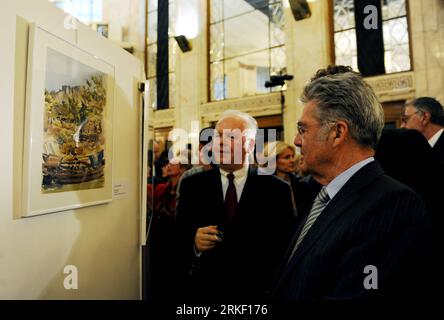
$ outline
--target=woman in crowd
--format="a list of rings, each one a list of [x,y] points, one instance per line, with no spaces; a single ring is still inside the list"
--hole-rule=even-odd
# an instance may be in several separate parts
[[[263,154],[266,166],[271,169],[274,170],[273,174],[290,184],[292,180],[296,178],[295,172],[296,156],[295,147],[284,142],[280,141],[273,141],[265,145]]]
[[[302,221],[308,213],[321,186],[309,176],[304,176],[304,173],[300,172],[297,167],[300,162],[303,161],[303,157],[296,154],[295,146],[286,143],[281,141],[273,141],[265,145],[263,155],[265,164],[261,167],[267,167],[270,173],[271,173],[290,184],[292,190],[294,203],[296,208],[295,212],[297,217],[298,222]]]
[[[177,185],[180,179],[184,172],[191,168],[191,166],[188,161],[187,157],[177,156],[170,160],[162,169],[162,177],[167,179],[168,182],[159,184],[155,187],[154,194],[154,209],[158,216],[165,216],[173,222],[175,219],[176,195],[176,191]]]
[[[265,144],[263,152],[263,159],[264,165],[260,166],[268,173],[273,174],[284,181],[291,185],[294,180],[297,179],[295,172],[296,156],[295,147],[284,142],[280,141],[274,141],[269,143]],[[295,208],[295,212],[297,211],[296,206],[296,202],[295,197],[293,192],[293,203]]]

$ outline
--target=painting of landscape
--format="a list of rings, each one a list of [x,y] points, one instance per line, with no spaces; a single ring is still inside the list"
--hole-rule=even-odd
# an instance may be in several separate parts
[[[49,193],[100,188],[104,187],[105,177],[105,138],[104,125],[107,101],[106,82],[106,74],[95,69],[55,50],[47,48],[43,137],[42,192]]]

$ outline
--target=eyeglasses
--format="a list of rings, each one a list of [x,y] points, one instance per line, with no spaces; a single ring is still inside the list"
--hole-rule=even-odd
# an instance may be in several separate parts
[[[409,115],[403,115],[401,118],[401,122],[403,123],[407,123],[413,115],[420,113],[420,111],[417,111]]]
[[[297,130],[298,132],[301,136],[305,134],[307,130],[311,125],[309,126],[305,124],[299,123],[297,125]],[[338,122],[334,121],[330,121],[320,125],[319,124],[315,124],[319,126],[322,128],[326,128],[330,129]]]
[[[300,135],[302,135],[306,132],[307,128],[307,126],[299,123],[297,125],[297,130]]]

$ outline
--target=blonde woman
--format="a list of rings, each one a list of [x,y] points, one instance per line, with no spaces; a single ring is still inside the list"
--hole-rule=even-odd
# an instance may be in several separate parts
[[[264,147],[263,156],[265,161],[265,165],[272,170],[274,170],[273,174],[285,181],[291,184],[292,179],[295,174],[296,156],[296,152],[294,146],[281,141],[272,141],[274,142],[267,143]]]
[[[265,164],[260,165],[264,171],[261,171],[269,174],[273,174],[279,178],[286,182],[291,186],[293,197],[293,207],[296,217],[297,215],[297,207],[293,188],[292,183],[296,178],[295,171],[296,157],[295,147],[284,142],[280,141],[274,141],[268,143],[264,145],[263,156],[262,162]]]
[[[297,217],[300,222],[308,213],[321,186],[309,176],[302,176],[297,167],[301,160],[302,155],[296,155],[296,151],[294,146],[281,141],[274,141],[266,144],[264,147],[262,163],[265,163],[260,167],[269,174],[273,174],[285,181],[288,182],[291,187],[293,195],[293,202],[296,208]]]

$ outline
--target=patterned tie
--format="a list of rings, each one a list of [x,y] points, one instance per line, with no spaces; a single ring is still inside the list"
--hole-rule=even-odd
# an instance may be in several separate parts
[[[330,199],[327,192],[325,187],[322,188],[316,198],[309,214],[295,245],[289,260],[290,261],[300,244],[314,223],[325,207],[327,203]]]
[[[234,183],[234,177],[233,173],[229,173],[227,176],[229,183],[226,193],[225,199],[225,203],[227,214],[228,220],[232,221],[236,213],[236,211],[238,203],[236,189]]]

